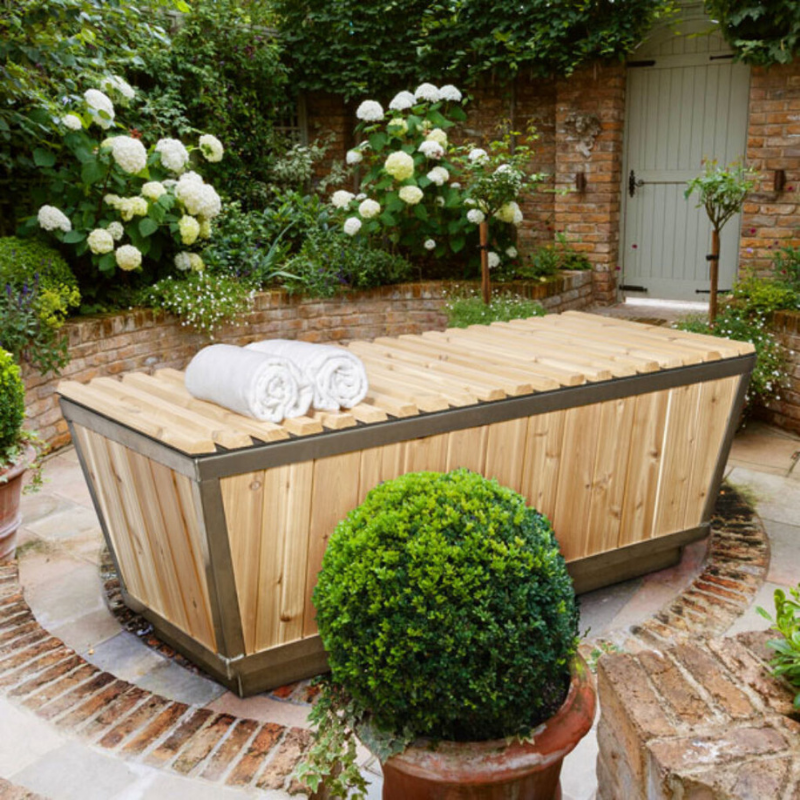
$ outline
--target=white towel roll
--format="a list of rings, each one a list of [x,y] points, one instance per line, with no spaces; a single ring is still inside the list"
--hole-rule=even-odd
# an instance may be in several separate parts
[[[185,387],[196,398],[211,401],[239,413],[264,421],[279,422],[286,418],[301,416],[307,412],[314,393],[298,368],[288,359],[224,344],[216,344],[205,348],[196,354],[187,368],[185,375]]]
[[[289,358],[300,368],[306,379],[313,386],[313,407],[319,410],[336,411],[341,407],[351,408],[361,402],[366,396],[368,389],[367,375],[361,360],[352,353],[340,347],[328,345],[322,345],[293,340],[271,339],[249,344],[245,349]]]

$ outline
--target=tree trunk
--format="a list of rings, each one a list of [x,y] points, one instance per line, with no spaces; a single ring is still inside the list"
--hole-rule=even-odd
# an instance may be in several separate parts
[[[488,306],[491,301],[491,288],[488,261],[488,242],[489,236],[488,221],[483,221],[479,227],[480,238],[481,260],[482,292],[483,302]]]
[[[712,252],[709,260],[710,266],[710,287],[709,310],[709,324],[712,329],[715,325],[717,314],[718,278],[719,270],[720,240],[719,231],[716,228],[712,230]]]

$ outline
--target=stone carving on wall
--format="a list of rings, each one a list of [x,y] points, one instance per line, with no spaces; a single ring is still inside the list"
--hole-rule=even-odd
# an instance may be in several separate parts
[[[576,148],[586,159],[591,158],[591,152],[594,146],[596,137],[601,131],[601,124],[599,118],[592,114],[573,112],[565,119],[565,129],[570,138],[577,139]]]

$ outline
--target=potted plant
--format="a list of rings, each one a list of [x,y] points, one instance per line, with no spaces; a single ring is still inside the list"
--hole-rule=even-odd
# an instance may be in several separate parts
[[[448,473],[411,473],[374,488],[361,506],[340,523],[330,539],[314,596],[318,623],[331,668],[310,718],[317,726],[315,742],[297,774],[313,792],[324,786],[328,797],[360,797],[367,786],[355,763],[356,734],[384,763],[384,800],[427,798],[557,798],[561,761],[591,727],[596,704],[592,679],[577,652],[578,613],[572,584],[549,522],[516,493],[465,469]]]
[[[26,469],[36,464],[36,436],[23,429],[25,410],[25,395],[19,367],[10,353],[0,347],[0,561],[14,557],[16,546],[16,533],[21,520],[19,509],[23,475]],[[34,475],[35,483],[39,477],[38,470]]]

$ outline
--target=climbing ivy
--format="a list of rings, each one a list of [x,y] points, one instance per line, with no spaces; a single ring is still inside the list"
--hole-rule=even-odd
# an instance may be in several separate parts
[[[526,69],[538,76],[571,74],[580,64],[596,58],[620,59],[630,52],[643,38],[655,22],[673,13],[673,0],[493,0],[375,0],[367,4],[357,0],[274,0],[277,23],[294,68],[294,79],[299,89],[331,91],[349,99],[366,94],[385,97],[397,87],[429,79],[441,83],[471,84],[487,75],[507,79]]]
[[[770,0],[760,3],[749,0],[705,0],[706,11],[714,19],[720,22],[723,34],[742,62],[765,66],[778,63],[789,63],[800,51],[800,4],[795,0]]]

